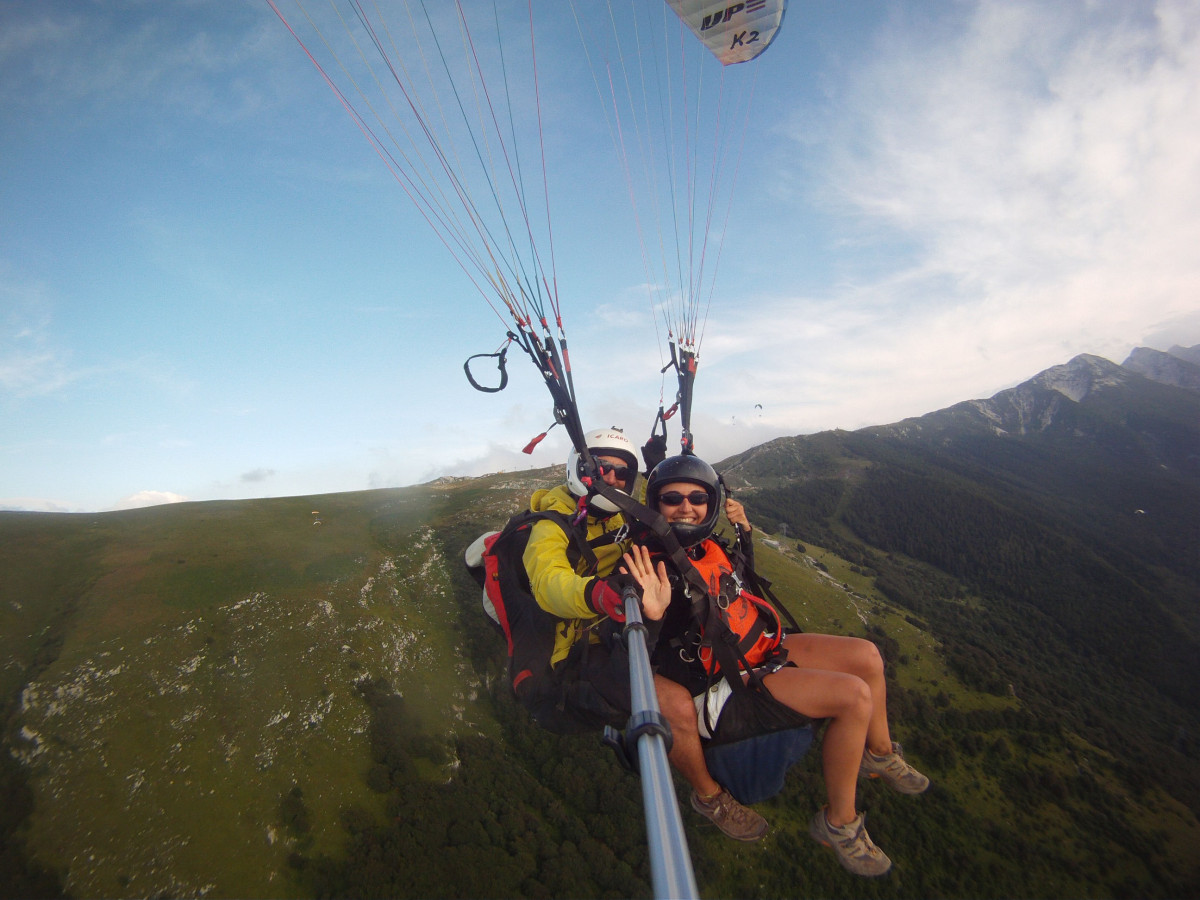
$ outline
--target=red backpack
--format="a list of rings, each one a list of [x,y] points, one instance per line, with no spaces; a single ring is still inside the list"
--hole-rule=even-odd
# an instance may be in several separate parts
[[[583,527],[573,525],[570,517],[559,512],[526,510],[512,517],[503,530],[483,535],[466,550],[467,568],[484,589],[483,603],[485,610],[503,633],[507,644],[509,675],[512,689],[519,699],[529,699],[551,684],[551,663],[556,631],[561,620],[542,608],[533,596],[523,558],[533,525],[541,519],[549,519],[557,523],[570,538],[568,558],[574,567],[580,558],[586,561],[585,574],[594,573],[597,563],[594,551],[588,542]]]

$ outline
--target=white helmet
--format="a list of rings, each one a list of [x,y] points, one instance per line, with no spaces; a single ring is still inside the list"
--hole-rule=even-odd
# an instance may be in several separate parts
[[[616,427],[598,429],[588,432],[584,436],[589,453],[594,456],[613,456],[622,459],[631,471],[623,486],[616,488],[630,494],[637,476],[638,466],[636,449],[631,441]],[[582,461],[578,450],[573,448],[569,454],[566,466],[567,486],[574,496],[585,496],[589,491],[582,481]],[[612,513],[619,511],[610,500],[599,495],[593,495],[589,501],[589,505],[596,510]]]

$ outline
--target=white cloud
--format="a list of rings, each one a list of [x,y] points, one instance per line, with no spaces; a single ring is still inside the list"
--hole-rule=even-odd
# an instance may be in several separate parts
[[[773,408],[789,408],[788,420],[805,428],[851,427],[918,414],[1013,383],[1083,351],[1122,360],[1129,349],[1191,316],[1200,292],[1200,119],[1200,9],[1193,4],[1166,2],[1155,5],[981,3],[957,30],[929,30],[917,21],[895,21],[871,49],[870,60],[830,102],[837,115],[815,175],[823,180],[820,195],[861,250],[906,247],[909,251],[873,282],[837,287],[819,302],[808,296],[742,304],[739,313],[759,308],[764,314],[715,327],[733,343],[753,343],[759,351],[742,362],[756,372]],[[797,151],[812,152],[811,134],[797,141]],[[727,408],[741,395],[730,387],[723,398]],[[809,394],[820,398],[815,407],[801,409]]]
[[[150,490],[142,490],[119,501],[112,509],[117,510],[127,510],[174,503],[187,502],[190,498],[173,492]]]

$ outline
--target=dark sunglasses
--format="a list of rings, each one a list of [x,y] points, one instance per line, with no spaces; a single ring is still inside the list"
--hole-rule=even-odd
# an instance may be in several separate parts
[[[702,490],[698,490],[687,494],[675,491],[661,493],[658,497],[658,503],[662,506],[676,507],[681,505],[685,499],[693,506],[707,506],[709,501],[708,493]]]
[[[629,466],[601,462],[597,462],[597,468],[601,474],[613,473],[620,481],[628,481],[632,471]]]

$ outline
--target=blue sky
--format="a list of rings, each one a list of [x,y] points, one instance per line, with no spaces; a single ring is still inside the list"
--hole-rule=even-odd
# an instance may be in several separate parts
[[[505,328],[433,233],[266,2],[0,2],[0,508],[94,512],[155,502],[313,494],[411,484],[436,477],[556,463],[566,458],[566,437],[556,428],[531,458],[518,451],[552,421],[548,395],[529,363],[511,353],[509,389],[485,396],[463,378],[462,360],[500,345]],[[694,426],[698,452],[714,461],[775,436],[891,422],[999,391],[1084,351],[1122,362],[1132,347],[1200,344],[1200,8],[1194,3],[792,3],[775,44],[756,62],[754,103],[745,125],[736,198],[713,231],[725,236],[700,351]],[[585,425],[623,425],[640,443],[660,402],[662,355],[629,191],[566,2],[533,2],[557,280]],[[522,3],[500,3],[506,21],[529,12]],[[279,7],[293,24],[304,19],[290,0]]]

